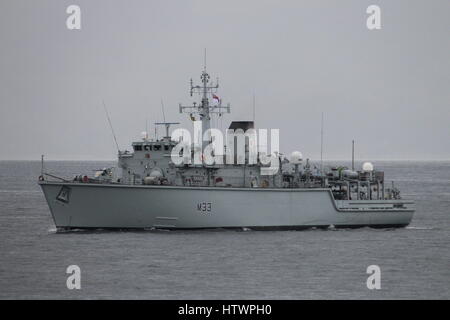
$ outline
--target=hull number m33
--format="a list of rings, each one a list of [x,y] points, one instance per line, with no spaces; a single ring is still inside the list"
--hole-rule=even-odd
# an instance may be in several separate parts
[[[210,202],[201,202],[197,204],[197,211],[203,213],[208,213],[212,211],[212,203]]]

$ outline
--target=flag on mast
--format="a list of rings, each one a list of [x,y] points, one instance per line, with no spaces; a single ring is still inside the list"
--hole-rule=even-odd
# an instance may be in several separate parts
[[[213,100],[212,106],[215,106],[216,107],[220,105],[221,104],[221,100],[216,94],[212,93],[211,93]]]
[[[217,100],[217,102],[220,102],[220,98],[216,95],[213,93],[212,95],[213,99]]]

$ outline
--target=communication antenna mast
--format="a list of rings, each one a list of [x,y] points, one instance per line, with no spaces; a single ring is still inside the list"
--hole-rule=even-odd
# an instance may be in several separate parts
[[[118,152],[120,152],[119,147],[115,133],[111,122],[107,108],[105,103],[103,99],[102,103],[103,102],[104,109],[110,126],[113,136],[116,146]]]
[[[206,48],[204,48],[204,70],[206,73]]]
[[[155,122],[155,130],[157,125],[164,125],[166,130],[166,135],[163,137],[166,139],[170,139],[169,130],[171,125],[176,125],[181,123],[177,122],[167,122],[163,121],[165,122]]]
[[[256,127],[255,122],[256,105],[255,98],[255,93],[253,93],[253,126]]]
[[[195,93],[201,93],[201,102],[198,104],[194,102],[190,105],[179,105],[179,112],[182,113],[184,112],[189,114],[192,120],[193,115],[197,115],[202,124],[202,132],[205,133],[211,128],[211,119],[213,114],[217,114],[230,113],[230,103],[223,107],[220,99],[218,105],[210,105],[208,98],[209,94],[215,94],[219,86],[218,80],[214,83],[210,81],[210,77],[206,70],[206,48],[205,53],[204,70],[203,70],[200,78],[202,83],[201,85],[194,85],[193,80],[190,80],[190,93],[191,97]],[[203,150],[211,139],[204,139],[202,142],[202,150]]]
[[[354,171],[354,140],[352,140],[352,171]]]
[[[146,118],[145,123],[145,138],[147,141],[148,137],[148,118]]]
[[[161,105],[163,117],[163,122],[166,122],[165,117],[165,110],[163,100],[161,97]]]
[[[44,165],[44,155],[41,155],[41,176],[44,177],[44,170],[45,172]]]
[[[321,164],[320,165],[321,174],[323,174],[323,131],[324,115],[322,111],[321,118],[321,143],[320,160]]]

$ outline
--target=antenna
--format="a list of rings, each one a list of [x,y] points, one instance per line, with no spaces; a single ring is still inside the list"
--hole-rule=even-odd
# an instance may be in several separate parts
[[[163,118],[163,122],[166,122],[165,117],[165,110],[164,106],[163,99],[161,99],[161,103]]]
[[[352,171],[354,171],[354,140],[352,140]]]
[[[206,71],[206,48],[204,48],[204,71]]]
[[[170,139],[169,133],[170,125],[176,125],[180,123],[176,122],[166,122],[165,114],[165,110],[164,106],[163,99],[161,99],[161,105],[163,116],[163,122],[155,122],[155,132],[156,130],[156,126],[159,125],[164,125],[166,130],[166,135],[162,138],[169,139]]]
[[[253,126],[256,127],[255,124],[255,114],[256,108],[255,97],[255,93],[253,93]]]
[[[146,118],[145,125],[146,130],[145,133],[146,131],[145,138],[148,139],[148,118]]]
[[[111,122],[107,108],[105,103],[103,99],[102,103],[103,102],[104,109],[110,126],[113,136],[117,149],[118,152],[120,152],[119,147],[114,130]]]
[[[214,114],[222,114],[226,112],[229,113],[230,111],[230,104],[227,104],[227,106],[222,106],[219,99],[219,104],[216,106],[210,105],[208,98],[208,94],[214,94],[219,87],[218,81],[217,83],[210,82],[210,75],[206,71],[206,50],[205,48],[204,66],[205,70],[203,70],[200,78],[203,85],[194,85],[192,79],[190,83],[190,94],[196,93],[200,93],[202,96],[200,104],[193,103],[192,105],[188,105],[184,106],[179,103],[179,113],[186,113],[190,114],[192,120],[192,115],[194,114],[198,115],[200,120],[202,124],[202,131],[206,133],[211,127],[211,119]],[[211,139],[205,139],[202,143],[202,148],[206,148],[207,143],[205,142]]]
[[[164,125],[166,130],[166,136],[163,138],[168,138],[168,139],[170,138],[169,131],[171,125],[176,125],[180,123],[178,122],[155,122],[154,125],[155,123],[155,127],[156,129],[156,125]]]
[[[41,176],[44,177],[44,170],[45,172],[44,165],[44,155],[41,155]]]
[[[321,173],[322,175],[323,173],[323,123],[324,115],[322,111],[321,118],[321,146],[320,157],[321,165],[320,163],[321,169],[320,167]]]

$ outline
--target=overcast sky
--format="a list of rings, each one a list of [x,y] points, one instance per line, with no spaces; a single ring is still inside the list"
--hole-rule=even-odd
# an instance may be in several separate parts
[[[305,157],[318,158],[320,154],[320,118],[324,111],[324,159],[349,159],[351,155],[351,140],[356,139],[356,158],[365,160],[384,159],[450,159],[450,1],[387,1],[375,0],[336,1],[196,0],[162,1],[156,0],[134,1],[33,1],[1,0],[0,8],[0,159],[38,159],[42,153],[49,159],[115,159],[116,150],[102,104],[105,99],[121,150],[129,147],[132,141],[139,139],[146,122],[162,121],[161,100],[164,99],[166,120],[181,121],[183,127],[192,128],[187,115],[178,113],[178,103],[188,104],[194,100],[189,95],[189,79],[198,80],[203,64],[203,50],[207,47],[207,66],[212,78],[220,77],[219,97],[232,105],[232,114],[223,118],[224,127],[232,120],[252,120],[252,94],[256,94],[256,126],[262,128],[279,128],[282,152],[301,150]],[[366,26],[367,8],[371,3],[381,6],[381,30],[369,31]],[[81,6],[81,30],[68,30],[66,9],[71,3]]]

